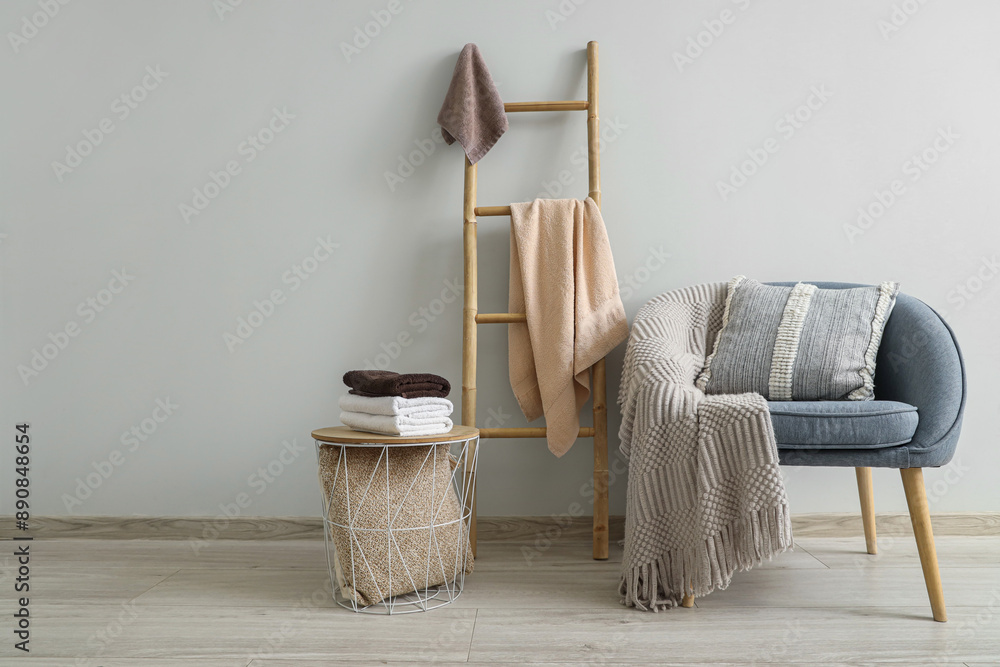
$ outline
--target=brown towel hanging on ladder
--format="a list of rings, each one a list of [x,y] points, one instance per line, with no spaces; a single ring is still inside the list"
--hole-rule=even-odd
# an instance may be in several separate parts
[[[465,46],[459,56],[450,85],[437,119],[442,128],[442,136],[449,146],[457,140],[463,146],[470,163],[475,164],[487,153],[509,127],[503,102],[487,67],[477,46],[471,43]]]

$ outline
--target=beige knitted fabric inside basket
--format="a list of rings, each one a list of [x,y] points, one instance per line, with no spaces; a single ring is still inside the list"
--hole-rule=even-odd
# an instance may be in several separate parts
[[[467,530],[461,519],[462,508],[451,482],[455,462],[449,453],[450,444],[390,448],[385,451],[379,447],[347,447],[345,470],[338,475],[338,464],[345,460],[338,445],[322,445],[319,457],[319,478],[329,506],[329,521],[342,526],[352,526],[351,532],[332,524],[330,528],[335,554],[333,558],[339,587],[344,596],[363,606],[374,604],[386,598],[453,581],[463,573],[472,572],[473,560]],[[386,528],[391,517],[391,538]]]

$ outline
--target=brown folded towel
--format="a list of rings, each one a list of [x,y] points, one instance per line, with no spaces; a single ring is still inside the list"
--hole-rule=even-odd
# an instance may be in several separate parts
[[[431,396],[444,398],[448,395],[444,392],[437,383],[417,383],[412,385],[408,385],[402,394],[389,394],[368,392],[363,390],[351,389],[349,393],[362,396],[377,397],[389,395],[392,396],[401,396],[405,398],[413,398],[425,396]]]
[[[365,396],[400,396],[404,398],[435,397],[446,398],[450,392],[450,383],[443,377],[428,373],[419,373],[401,374],[390,371],[376,370],[355,370],[346,372],[343,378],[344,384],[351,388],[349,393]]]
[[[508,122],[502,100],[477,46],[470,43],[464,47],[459,56],[449,88],[437,119],[442,128],[442,134],[447,144],[452,144],[457,139],[463,147],[470,162],[475,164],[488,152],[508,128]]]

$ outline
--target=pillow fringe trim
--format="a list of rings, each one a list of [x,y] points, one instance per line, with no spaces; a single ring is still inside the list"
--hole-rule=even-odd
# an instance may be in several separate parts
[[[874,400],[874,378],[877,354],[886,322],[899,289],[899,283],[887,281],[879,284],[879,294],[875,308],[875,314],[871,323],[871,335],[865,355],[865,365],[859,372],[863,385],[847,394],[847,400]]]
[[[712,353],[706,359],[704,368],[696,380],[695,386],[702,391],[706,391],[707,385],[711,378],[711,365],[718,351],[721,338],[729,321],[732,299],[739,284],[747,277],[743,275],[738,275],[730,280],[727,287],[727,294],[723,314],[722,323],[714,341]]]

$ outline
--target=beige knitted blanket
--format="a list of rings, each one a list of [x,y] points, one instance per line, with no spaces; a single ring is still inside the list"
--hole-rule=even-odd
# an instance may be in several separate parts
[[[631,329],[619,396],[623,417],[620,434],[622,452],[629,458],[625,543],[620,591],[625,605],[653,611],[677,605],[685,592],[700,596],[727,587],[735,570],[744,570],[792,546],[790,517],[767,402],[758,394],[706,395],[694,385],[722,322],[727,290],[726,282],[674,290],[653,299],[640,310]]]

